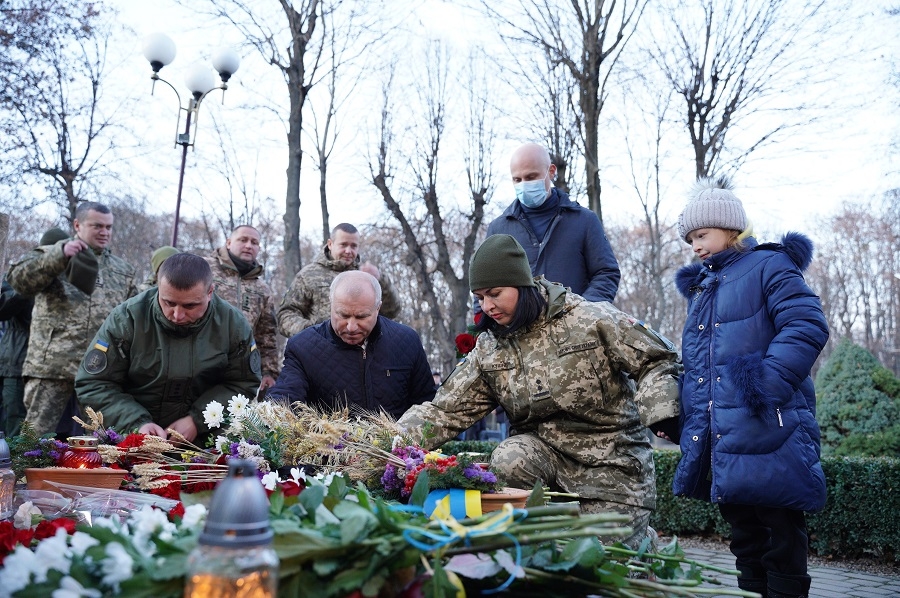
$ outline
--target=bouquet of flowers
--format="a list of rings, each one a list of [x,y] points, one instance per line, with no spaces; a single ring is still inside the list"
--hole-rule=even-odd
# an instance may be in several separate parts
[[[430,490],[458,488],[479,490],[483,492],[497,491],[501,486],[498,476],[482,464],[476,463],[471,455],[448,456],[438,452],[428,452],[416,445],[398,445],[391,452],[380,480],[381,485],[387,496],[396,496],[398,491],[401,499],[408,499],[421,473],[427,470]]]

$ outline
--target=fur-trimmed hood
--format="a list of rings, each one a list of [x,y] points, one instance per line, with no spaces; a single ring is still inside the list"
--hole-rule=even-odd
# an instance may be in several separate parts
[[[749,238],[744,241],[753,244],[751,251],[767,250],[772,251],[780,251],[786,254],[801,272],[805,271],[811,263],[814,249],[812,241],[804,234],[797,232],[789,232],[784,234],[780,243],[768,243],[756,245],[753,239]],[[676,272],[675,281],[678,290],[684,297],[689,297],[691,289],[698,275],[706,264],[714,263],[716,255],[704,262],[696,262],[683,267]]]

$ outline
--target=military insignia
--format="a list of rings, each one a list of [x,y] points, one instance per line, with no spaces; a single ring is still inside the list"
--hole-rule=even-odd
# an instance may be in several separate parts
[[[88,352],[83,361],[83,366],[86,372],[93,375],[101,372],[105,370],[108,363],[106,351],[106,348],[97,348],[97,343],[89,352]]]
[[[250,349],[249,364],[251,370],[254,374],[261,375],[261,357],[257,347],[255,340]]]

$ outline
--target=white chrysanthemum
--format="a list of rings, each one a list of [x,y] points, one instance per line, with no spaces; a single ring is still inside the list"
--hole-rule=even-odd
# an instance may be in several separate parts
[[[70,543],[73,554],[80,557],[91,547],[99,544],[99,541],[88,534],[78,531],[77,531],[71,536]]]
[[[68,534],[64,528],[58,528],[55,535],[40,542],[35,549],[36,566],[33,570],[36,583],[46,581],[48,571],[52,569],[68,574],[71,566],[71,551],[68,546]]]
[[[182,518],[182,528],[189,529],[199,528],[205,520],[207,513],[206,507],[202,504],[198,503],[185,508],[185,512]]]
[[[132,513],[130,521],[133,532],[133,544],[140,552],[152,556],[156,551],[155,545],[150,539],[155,535],[164,540],[172,539],[177,528],[173,523],[169,522],[166,515],[163,511],[154,509],[148,505],[144,505],[141,510]]]
[[[14,551],[6,556],[3,565],[0,569],[0,596],[9,596],[27,586],[31,580],[32,575],[38,566],[36,554],[29,549],[19,544]]]
[[[224,408],[218,401],[211,401],[207,406],[202,413],[206,425],[211,429],[220,427],[224,420]]]
[[[121,544],[117,542],[112,542],[106,545],[105,550],[107,556],[100,563],[103,574],[102,583],[113,588],[118,592],[120,583],[131,578],[133,574],[133,568],[134,560]]]
[[[279,481],[278,473],[274,472],[270,472],[262,476],[261,482],[266,489],[270,491],[274,491]]]
[[[51,598],[102,598],[102,593],[98,590],[90,588],[85,588],[76,580],[69,576],[65,576],[60,581],[60,587],[51,593]]]
[[[230,447],[231,441],[227,436],[217,436],[214,443],[215,449],[221,453],[227,453]]]
[[[42,514],[41,510],[30,501],[26,501],[19,507],[14,516],[14,527],[21,530],[30,529],[33,521],[32,516],[35,515],[41,516]]]
[[[234,396],[229,400],[228,409],[230,416],[235,419],[241,419],[246,415],[249,402],[248,398],[241,394]]]

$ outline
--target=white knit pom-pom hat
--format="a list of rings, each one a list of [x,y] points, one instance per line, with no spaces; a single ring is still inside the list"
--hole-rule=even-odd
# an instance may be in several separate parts
[[[717,178],[707,177],[698,179],[691,189],[689,202],[678,218],[678,227],[679,235],[687,242],[687,236],[690,232],[702,228],[717,228],[742,231],[747,227],[748,221],[741,200],[734,195],[731,184],[727,177],[722,176]]]

